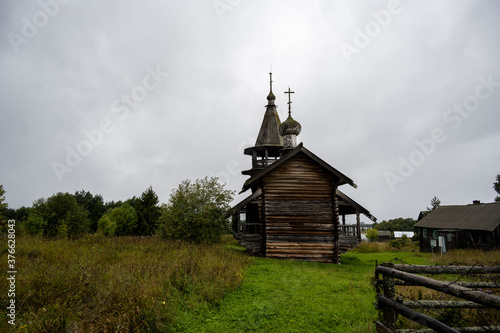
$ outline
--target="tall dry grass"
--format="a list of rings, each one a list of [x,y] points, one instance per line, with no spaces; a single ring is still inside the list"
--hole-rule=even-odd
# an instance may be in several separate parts
[[[166,331],[175,325],[177,317],[183,310],[196,308],[219,301],[225,291],[234,290],[242,281],[244,269],[249,265],[251,259],[224,244],[212,245],[198,245],[175,241],[165,241],[158,238],[142,238],[136,237],[108,238],[96,236],[88,236],[78,240],[48,240],[40,238],[24,237],[17,239],[16,265],[18,270],[16,298],[17,310],[15,331],[42,332],[69,332]],[[7,300],[1,299],[2,317],[6,318]],[[13,328],[2,319],[0,331],[7,331]],[[6,279],[1,279],[0,288],[7,290]]]
[[[450,326],[455,327],[480,326],[500,326],[500,311],[493,309],[440,309],[438,310],[418,310],[418,311],[444,322]],[[449,251],[445,255],[437,254],[432,255],[429,260],[432,264],[439,265],[487,266],[493,266],[500,265],[500,251],[486,251],[471,249],[458,249]],[[396,292],[405,300],[446,300],[463,301],[463,300],[434,290],[422,287],[397,286]],[[455,274],[442,274],[440,275],[428,275],[434,279],[447,281],[451,284],[457,281],[474,281],[495,282],[500,286],[500,274],[459,275]],[[398,328],[418,328],[420,326],[406,319],[401,317]],[[474,288],[474,289],[496,295],[500,295],[500,288]]]

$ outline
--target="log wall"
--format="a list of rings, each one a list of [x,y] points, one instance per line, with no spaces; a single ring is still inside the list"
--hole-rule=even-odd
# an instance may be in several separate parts
[[[265,257],[325,262],[338,262],[338,212],[334,200],[335,186],[333,175],[325,170],[319,165],[303,154],[298,154],[286,163],[278,167],[263,178],[262,182],[264,202],[262,206],[264,210],[265,248]]]

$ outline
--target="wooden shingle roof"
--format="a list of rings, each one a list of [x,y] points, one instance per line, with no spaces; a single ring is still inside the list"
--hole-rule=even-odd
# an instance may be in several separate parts
[[[353,214],[357,211],[363,214],[373,221],[376,222],[377,218],[372,215],[369,211],[344,193],[338,189],[336,190],[336,194],[337,198],[341,201],[339,203],[339,209],[343,209],[345,207],[340,207],[341,206],[347,205],[348,209],[346,209],[349,213]]]
[[[296,155],[300,153],[304,154],[320,165],[326,170],[334,175],[339,181],[338,185],[349,184],[355,188],[358,186],[348,177],[327,163],[304,147],[301,142],[295,149],[289,152],[283,157],[266,168],[258,172],[250,178],[244,183],[242,191],[240,193],[244,192],[250,188],[253,183],[281,165],[282,165],[291,159]]]
[[[417,227],[443,229],[474,230],[492,231],[500,225],[500,202],[498,203],[494,203],[476,204],[456,206],[440,206],[431,212],[414,225]]]

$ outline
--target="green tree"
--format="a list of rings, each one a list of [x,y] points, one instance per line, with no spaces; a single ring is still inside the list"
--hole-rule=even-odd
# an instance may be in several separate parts
[[[0,185],[0,221],[3,220],[3,216],[2,214],[3,210],[7,208],[8,207],[7,203],[4,203],[5,199],[5,190],[3,189],[3,185]]]
[[[7,203],[4,203],[5,199],[5,190],[3,189],[3,185],[0,185],[0,230],[1,232],[5,232],[7,231],[8,207]]]
[[[366,234],[367,238],[370,242],[374,242],[378,240],[378,230],[376,229],[369,229]]]
[[[430,212],[434,210],[438,207],[440,206],[441,202],[435,195],[430,201],[431,207],[427,207],[426,210],[421,212],[422,216],[423,217],[424,217],[430,213]]]
[[[114,201],[106,202],[104,206],[105,206],[105,212],[106,212],[114,208],[117,208],[124,204],[124,202],[120,200],[118,201]],[[128,203],[130,204],[131,203],[127,201],[127,203]]]
[[[434,210],[438,207],[440,206],[441,202],[435,195],[431,200],[430,205],[431,203],[431,208],[427,207],[427,211],[430,212]]]
[[[98,220],[102,217],[106,210],[103,199],[102,195],[93,195],[87,191],[81,190],[75,192],[74,196],[78,203],[80,205],[86,210],[88,211],[88,215],[90,222],[89,228],[91,233],[97,231],[97,226]]]
[[[58,236],[65,237],[75,237],[88,232],[89,226],[88,212],[81,206],[77,202],[74,196],[68,193],[58,193],[45,200],[42,198],[35,201],[29,215],[25,226],[29,234],[41,234],[45,236],[52,237]]]
[[[114,208],[107,212],[99,219],[98,224],[98,230],[104,234],[108,236],[118,236],[133,235],[137,227],[137,215],[135,210],[130,204],[124,203],[120,207]]]
[[[116,223],[114,223],[111,219],[109,215],[109,213],[106,213],[99,219],[98,224],[98,228],[97,232],[99,232],[107,236],[113,236],[115,235],[116,227]],[[117,209],[119,208],[114,208]]]
[[[416,222],[414,219],[410,218],[404,218],[398,217],[400,218],[393,219],[386,221],[385,220],[380,223],[376,224],[373,228],[378,230],[389,231],[393,232],[396,231],[412,231],[414,230],[414,226]]]
[[[168,204],[164,205],[162,214],[159,219],[158,233],[165,238],[186,240],[192,242],[216,242],[220,241],[220,235],[229,230],[229,223],[227,215],[230,208],[229,204],[232,200],[233,192],[225,189],[223,185],[218,182],[218,178],[210,178],[206,177],[203,179],[197,179],[194,183],[189,180],[183,181],[171,194]]]
[[[159,206],[159,200],[157,195],[154,191],[151,186],[147,190],[143,192],[140,198],[135,198],[133,205],[137,212],[138,217],[137,234],[140,235],[152,235],[156,232],[157,226],[157,222],[162,212]]]
[[[22,206],[15,211],[15,220],[20,223],[21,223],[25,222],[28,218],[31,208],[29,207]]]
[[[493,185],[493,187],[497,194],[498,194],[495,199],[496,202],[500,201],[500,174],[497,174],[496,179]]]

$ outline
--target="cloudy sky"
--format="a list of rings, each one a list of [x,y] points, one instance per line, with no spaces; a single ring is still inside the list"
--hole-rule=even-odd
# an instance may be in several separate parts
[[[340,189],[367,208],[380,221],[398,217],[417,217],[435,195],[445,204],[467,204],[473,201],[492,202],[496,194],[491,187],[500,168],[500,2],[492,0],[474,1],[307,1],[221,0],[159,1],[4,0],[0,6],[0,182],[6,191],[6,200],[12,208],[31,205],[34,199],[83,189],[103,196],[106,201],[128,199],[151,186],[166,203],[172,190],[183,180],[219,176],[230,189],[239,191],[246,178],[239,173],[251,166],[250,157],[243,155],[243,148],[253,145],[263,117],[269,86],[269,73],[271,65],[280,119],[286,119],[288,85],[294,92],[292,113],[303,126],[298,142],[355,181],[357,189],[345,185]]]

